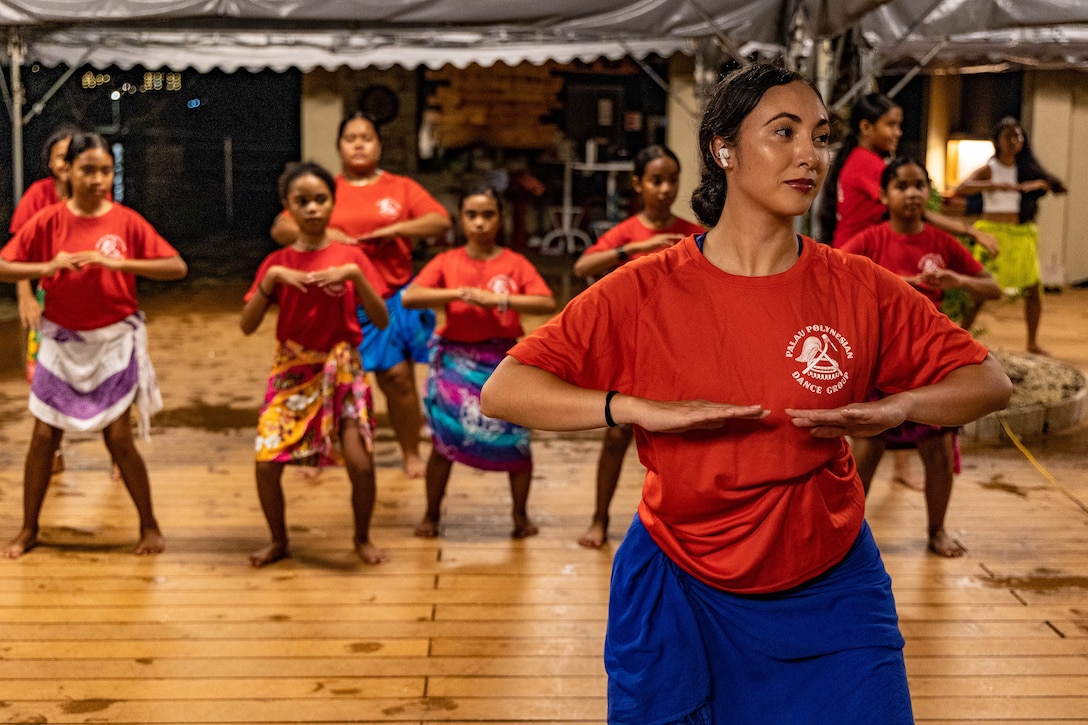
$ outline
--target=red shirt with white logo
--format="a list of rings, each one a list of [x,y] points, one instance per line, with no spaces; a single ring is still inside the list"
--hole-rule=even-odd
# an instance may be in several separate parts
[[[912,277],[924,273],[946,269],[971,277],[977,276],[983,271],[983,267],[963,244],[947,233],[926,224],[921,232],[914,234],[901,234],[894,231],[889,223],[885,222],[861,232],[850,239],[841,248],[842,252],[857,254],[870,258],[881,266],[900,276]],[[937,288],[915,286],[915,288],[939,306],[943,299],[943,291]]]
[[[78,216],[70,211],[66,204],[54,204],[35,214],[0,252],[5,260],[19,262],[49,262],[61,251],[72,253],[96,250],[115,259],[158,259],[178,256],[178,252],[138,213],[114,202],[106,214],[94,218]],[[73,330],[98,329],[120,321],[138,310],[135,275],[92,265],[77,271],[63,270],[39,281],[49,301],[42,315],[57,324]]]
[[[328,351],[338,342],[345,341],[357,348],[363,337],[356,313],[356,300],[354,284],[349,282],[323,287],[312,285],[305,292],[283,284],[271,285],[265,281],[263,289],[272,291],[271,298],[279,307],[276,332],[276,338],[281,342],[293,341],[310,350]],[[357,264],[365,277],[379,296],[386,297],[388,290],[380,274],[373,264],[357,246],[333,242],[316,251],[300,251],[288,246],[273,252],[262,262],[244,299],[248,301],[255,293],[271,266],[278,265],[302,271],[320,271],[350,263]]]
[[[448,289],[466,287],[484,289],[501,294],[551,296],[552,292],[545,281],[530,261],[522,255],[504,247],[493,259],[481,260],[470,258],[464,246],[439,254],[422,269],[413,282],[423,287]],[[469,343],[498,338],[515,339],[524,334],[518,312],[512,309],[501,312],[494,308],[485,308],[457,300],[446,305],[446,324],[437,331],[438,335],[452,341]]]
[[[359,240],[363,249],[377,267],[390,289],[390,295],[408,282],[412,276],[412,239],[405,237],[377,240],[365,239],[373,231],[396,222],[414,219],[433,211],[449,218],[449,212],[417,182],[410,178],[383,171],[376,181],[364,186],[354,186],[341,175],[336,176],[336,199],[329,226],[338,229]]]
[[[657,434],[635,427],[639,456],[647,471],[638,513],[652,538],[674,562],[701,581],[726,591],[751,594],[784,591],[823,573],[845,556],[860,530],[864,514],[864,492],[845,438],[820,439],[793,425],[784,409],[831,408],[864,400],[871,387],[893,393],[938,382],[955,368],[983,361],[988,351],[896,276],[863,257],[844,254],[806,238],[799,259],[784,273],[760,277],[733,276],[709,263],[691,236],[668,249],[621,266],[575,298],[564,311],[511,348],[510,356],[586,389],[611,390],[659,400],[701,399],[732,404],[758,404],[771,412],[764,420],[732,420],[717,430]]]

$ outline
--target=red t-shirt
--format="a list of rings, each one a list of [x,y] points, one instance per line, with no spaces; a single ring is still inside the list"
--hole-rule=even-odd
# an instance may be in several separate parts
[[[112,208],[100,217],[90,218],[78,216],[70,211],[66,204],[55,204],[39,212],[29,220],[0,252],[0,256],[9,261],[38,263],[51,261],[61,250],[72,253],[95,250],[117,259],[158,259],[178,256],[178,252],[138,213],[114,202]],[[65,270],[39,281],[49,301],[42,315],[57,324],[73,330],[99,329],[119,321],[138,310],[135,276],[95,265],[74,272]]]
[[[905,235],[897,233],[885,222],[863,231],[846,242],[841,249],[844,253],[858,254],[869,258],[881,266],[902,277],[944,269],[973,277],[982,271],[983,267],[961,243],[950,235],[927,224],[921,233]],[[920,286],[914,287],[939,306],[943,298],[943,290]]]
[[[840,172],[838,179],[836,216],[837,222],[832,245],[839,247],[859,232],[882,221],[886,208],[879,198],[880,190],[880,180],[886,165],[885,160],[878,154],[859,145],[851,151]]]
[[[377,267],[392,293],[409,282],[412,276],[412,240],[406,237],[374,242],[364,239],[372,231],[396,222],[413,219],[435,211],[449,218],[449,212],[417,182],[404,176],[383,172],[374,183],[366,186],[354,186],[341,175],[336,176],[336,200],[329,225],[363,241],[360,245]]]
[[[10,226],[10,233],[14,234],[36,213],[46,207],[59,202],[53,177],[51,176],[33,182],[25,191],[13,213]]]
[[[425,265],[412,283],[423,287],[447,289],[462,287],[473,287],[513,295],[552,295],[550,288],[531,262],[520,254],[504,247],[495,258],[487,260],[472,259],[464,246],[440,254]],[[515,339],[524,334],[518,312],[512,309],[502,312],[492,308],[484,308],[456,300],[446,304],[446,323],[436,334],[449,340],[470,343],[496,338]]]
[[[634,428],[640,459],[647,469],[638,515],[655,541],[681,568],[708,584],[731,592],[756,594],[786,590],[824,572],[846,554],[858,534],[864,516],[864,493],[847,443],[843,438],[821,439],[792,424],[783,409],[829,408],[862,401],[873,387],[892,393],[937,382],[958,366],[982,362],[988,351],[895,276],[865,258],[841,253],[806,238],[798,261],[784,273],[762,277],[737,277],[712,266],[690,236],[672,247],[619,268],[576,297],[565,310],[513,347],[509,354],[583,388],[618,391],[657,400],[703,399],[736,404],[758,404],[771,411],[767,419],[731,421],[719,430],[666,434]]]
[[[636,214],[621,222],[607,231],[592,245],[583,254],[589,254],[616,249],[628,243],[644,241],[660,234],[681,234],[686,236],[705,232],[705,228],[699,225],[677,217],[669,227],[657,231],[644,225]],[[644,251],[631,254],[630,259],[638,258],[653,253]]]
[[[280,342],[292,341],[312,350],[328,351],[338,342],[347,341],[357,348],[363,338],[356,312],[357,303],[353,282],[323,287],[310,286],[305,293],[284,284],[274,285],[271,297],[279,306],[276,335]],[[349,263],[357,264],[365,277],[380,297],[388,296],[388,290],[378,270],[362,251],[355,246],[333,242],[320,250],[309,252],[300,251],[289,246],[273,252],[262,262],[244,299],[248,301],[256,293],[256,288],[272,265],[278,265],[302,271],[319,271]],[[266,282],[264,289],[270,289]]]

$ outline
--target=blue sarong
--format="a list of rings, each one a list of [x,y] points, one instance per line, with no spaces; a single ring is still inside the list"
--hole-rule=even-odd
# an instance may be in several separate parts
[[[608,722],[647,725],[756,725],[849,723],[853,725],[907,725],[913,721],[897,616],[888,577],[867,523],[844,559],[820,576],[791,590],[768,595],[738,596],[713,588],[684,572],[656,545],[637,516],[614,558],[605,653],[608,682]]]
[[[497,339],[476,343],[458,343],[436,336],[431,343],[431,361],[426,382],[424,404],[427,420],[432,432],[433,450],[446,459],[488,471],[531,472],[530,433],[527,428],[483,415],[480,410],[480,390],[516,341],[509,339]]]

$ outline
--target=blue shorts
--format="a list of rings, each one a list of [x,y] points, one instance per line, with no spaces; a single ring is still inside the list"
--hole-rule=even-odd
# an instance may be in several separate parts
[[[383,330],[377,328],[368,318],[362,307],[356,308],[364,339],[359,348],[364,371],[383,372],[405,361],[425,363],[429,360],[428,342],[435,329],[436,319],[434,312],[429,309],[407,309],[403,307],[401,300],[404,287],[385,300],[389,316],[389,325]]]
[[[645,725],[804,724],[907,725],[913,718],[902,650],[903,646],[889,578],[866,523],[846,558],[819,577],[786,592],[751,596],[733,595],[708,586],[681,570],[653,541],[637,516],[614,558],[605,653],[608,676],[608,722]]]

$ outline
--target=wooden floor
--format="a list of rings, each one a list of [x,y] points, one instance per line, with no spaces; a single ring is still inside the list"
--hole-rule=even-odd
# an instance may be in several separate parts
[[[245,556],[267,538],[252,482],[252,421],[271,349],[268,325],[253,339],[236,333],[236,298],[219,311],[207,299],[222,294],[198,289],[184,300],[148,300],[153,354],[168,403],[145,450],[168,552],[153,558],[131,556],[137,522],[122,485],[109,479],[101,442],[88,436],[66,442],[68,470],[54,479],[43,517],[45,544],[16,562],[0,562],[0,722],[23,723],[478,723],[600,723],[605,717],[605,678],[601,660],[610,559],[639,496],[640,468],[632,454],[613,507],[614,541],[601,551],[581,550],[574,541],[589,520],[598,435],[534,438],[537,465],[530,507],[542,533],[529,541],[512,541],[506,478],[455,467],[441,539],[420,541],[410,534],[423,509],[422,483],[404,478],[387,433],[378,444],[379,500],[373,539],[393,557],[385,566],[363,566],[349,551],[351,525],[344,474],[332,469],[313,482],[286,477],[294,558],[255,572]],[[869,518],[894,581],[917,720],[926,723],[1088,723],[1088,508],[1085,429],[1027,444],[1056,485],[1013,447],[968,448],[947,522],[970,549],[966,558],[949,561],[924,553],[924,509],[920,494],[889,483],[882,468],[869,499]],[[25,384],[9,372],[0,382],[0,539],[13,535],[19,523],[22,459],[30,423],[25,410]],[[1070,290],[1054,303],[1045,337],[1083,368],[1088,364],[1088,293]],[[984,319],[994,341],[1021,345],[1018,307],[998,307]]]

